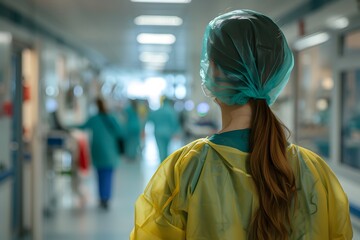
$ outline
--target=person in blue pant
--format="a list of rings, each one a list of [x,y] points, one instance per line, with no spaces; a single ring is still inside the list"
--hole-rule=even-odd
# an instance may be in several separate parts
[[[138,112],[137,111],[137,101],[135,100],[130,100],[130,105],[125,109],[126,121],[126,126],[127,136],[125,144],[125,154],[129,159],[130,160],[134,160],[138,157],[140,145],[141,133],[141,124]]]
[[[162,105],[159,109],[154,111],[150,112],[148,117],[148,121],[153,122],[154,126],[154,133],[158,148],[161,163],[169,154],[168,150],[169,144],[173,136],[177,134],[180,128],[180,124],[179,122],[178,115],[171,104],[170,99],[164,98]]]
[[[100,207],[107,209],[109,200],[111,199],[112,192],[113,174],[115,169],[118,165],[120,160],[119,151],[117,145],[117,137],[124,137],[124,130],[116,118],[108,113],[104,101],[100,98],[96,98],[96,104],[98,109],[98,113],[90,117],[81,125],[76,127],[91,131],[91,153],[92,163],[97,173]]]

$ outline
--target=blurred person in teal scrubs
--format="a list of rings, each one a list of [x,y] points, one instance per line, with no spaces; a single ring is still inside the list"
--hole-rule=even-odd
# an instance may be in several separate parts
[[[171,103],[171,100],[167,98],[163,98],[162,105],[158,110],[152,111],[149,113],[148,120],[154,124],[154,134],[158,148],[158,149],[160,159],[161,163],[169,154],[168,150],[171,139],[179,132],[180,128],[179,117]]]
[[[108,113],[107,109],[104,102],[101,98],[97,98],[96,103],[98,110],[96,114],[90,117],[81,125],[76,127],[82,129],[87,130],[91,133],[90,142],[92,164],[96,170],[98,178],[98,186],[100,203],[100,207],[107,209],[109,200],[111,199],[112,191],[113,175],[115,168],[119,165],[120,158],[116,139],[119,137],[124,137],[124,130],[116,118]]]
[[[136,160],[139,154],[141,138],[141,132],[142,128],[140,118],[138,112],[138,105],[137,100],[130,99],[130,103],[126,109],[125,108],[126,124],[126,130],[125,153],[126,157],[130,160]]]

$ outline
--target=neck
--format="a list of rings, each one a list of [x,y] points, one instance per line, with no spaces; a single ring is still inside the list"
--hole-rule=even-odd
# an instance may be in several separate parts
[[[251,124],[251,114],[252,112],[250,104],[240,105],[226,105],[222,103],[218,103],[221,109],[222,119],[222,127],[219,133],[224,132],[235,130],[242,129],[250,128]]]

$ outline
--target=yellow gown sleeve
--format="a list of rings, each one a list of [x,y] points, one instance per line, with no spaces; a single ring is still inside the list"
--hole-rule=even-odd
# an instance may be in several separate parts
[[[137,199],[135,206],[135,226],[131,233],[130,238],[132,240],[158,240],[162,239],[181,240],[185,239],[186,214],[187,213],[177,207],[179,188],[180,163],[177,159],[181,158],[181,151],[177,151],[168,157],[160,166],[148,184],[143,194]]]
[[[352,226],[350,218],[349,204],[347,196],[344,191],[337,178],[333,172],[325,162],[321,158],[319,162],[324,172],[323,184],[324,184],[327,190],[328,197],[329,215],[329,235],[331,239],[342,239],[347,240],[353,238]]]
[[[352,239],[353,235],[352,226],[350,218],[349,204],[347,196],[333,171],[331,169],[323,159],[315,154],[307,150],[307,154],[311,156],[312,162],[318,173],[325,190],[326,190],[328,214],[327,222],[328,220],[329,239],[340,240],[347,240]]]

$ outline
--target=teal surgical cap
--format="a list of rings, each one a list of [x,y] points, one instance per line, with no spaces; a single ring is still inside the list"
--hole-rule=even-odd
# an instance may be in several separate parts
[[[208,96],[216,97],[221,101],[229,105],[237,104],[242,105],[246,103],[251,99],[265,99],[268,105],[272,105],[288,81],[294,64],[293,55],[282,32],[276,24],[268,17],[254,11],[248,10],[236,10],[217,17],[210,22],[207,27],[204,36],[202,53],[200,74],[202,79],[202,85]]]

